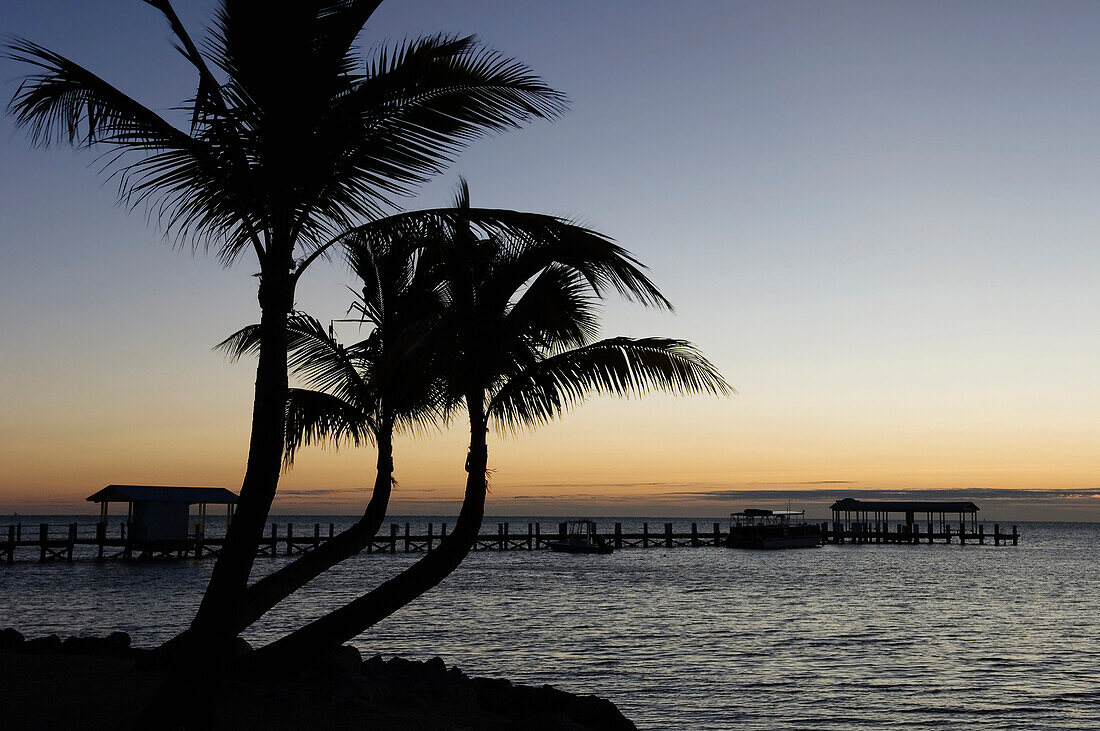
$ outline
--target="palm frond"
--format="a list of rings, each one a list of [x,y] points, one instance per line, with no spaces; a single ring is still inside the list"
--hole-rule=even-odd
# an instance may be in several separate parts
[[[178,43],[175,47],[180,53],[195,69],[199,76],[198,86],[193,106],[191,126],[192,135],[196,132],[203,117],[213,107],[224,115],[228,110],[222,97],[220,86],[171,4],[168,0],[144,0],[147,4],[159,10],[165,17]]]
[[[619,337],[601,341],[547,358],[510,377],[507,382],[490,400],[489,412],[498,429],[515,431],[522,427],[547,423],[594,393],[622,397],[639,396],[654,390],[678,394],[702,393],[723,396],[732,395],[734,391],[717,370],[695,347],[686,341],[661,338],[636,339]]]
[[[375,408],[374,387],[368,383],[357,367],[362,359],[356,353],[360,344],[346,347],[339,343],[317,319],[305,313],[297,312],[288,316],[287,329],[288,366],[294,374],[316,389],[327,392],[356,405],[365,412]],[[214,347],[232,360],[259,352],[261,336],[260,325],[254,324],[241,329]]]
[[[646,305],[672,309],[671,305],[645,273],[642,265],[624,249],[599,233],[554,216],[499,209],[473,208],[441,208],[400,213],[351,229],[337,241],[346,247],[379,247],[403,238],[420,240],[422,246],[460,245],[469,240],[489,239],[497,242],[500,254],[495,257],[495,295],[505,302],[526,282],[548,267],[557,264],[573,269],[582,275],[596,294],[601,296],[610,289],[629,299],[635,299]],[[459,251],[457,255],[468,260],[470,251]]]
[[[369,19],[381,3],[381,0],[335,0],[334,2],[322,3],[317,12],[319,46],[327,51],[334,58],[348,55],[354,42]]]
[[[375,441],[369,418],[354,405],[328,393],[302,389],[289,389],[286,411],[287,420],[284,461],[285,468],[292,466],[296,453],[302,446],[330,443],[336,450],[345,443],[355,447]]]
[[[223,352],[228,359],[235,362],[246,355],[258,353],[260,345],[260,325],[254,324],[242,328],[214,346],[213,350]]]
[[[7,57],[42,70],[25,78],[7,106],[18,127],[28,129],[33,144],[46,147],[63,141],[77,148],[105,148],[103,169],[118,182],[119,201],[132,208],[143,204],[164,223],[166,232],[191,233],[193,245],[218,246],[226,263],[253,240],[255,227],[240,194],[248,188],[238,183],[239,156],[230,139],[232,132],[210,127],[202,140],[191,136],[85,68],[33,42],[17,38],[8,45]]]
[[[321,212],[337,226],[350,227],[352,214],[375,218],[394,207],[393,197],[411,194],[416,187],[442,171],[467,144],[483,135],[519,127],[536,118],[551,119],[565,111],[565,97],[545,84],[525,65],[486,48],[471,37],[440,36],[423,38],[382,49],[347,91],[334,95],[324,113],[326,134],[313,139],[307,155],[324,175],[314,178],[306,165],[299,181],[313,198],[297,214],[304,226],[313,212]],[[314,230],[311,239],[318,241],[335,232],[331,226]]]
[[[18,87],[8,106],[8,111],[14,115],[17,127],[28,128],[34,145],[47,146],[63,141],[78,147],[87,147],[102,141],[137,150],[191,149],[193,141],[188,135],[83,67],[44,47],[25,39],[15,38],[8,45],[5,57],[41,69],[40,73],[28,76]]]
[[[388,166],[387,176],[394,181],[421,182],[426,174],[441,172],[441,164],[471,140],[486,133],[519,127],[535,118],[551,119],[566,111],[565,97],[545,84],[529,67],[482,45],[474,36],[464,37],[437,35],[379,50],[377,57],[368,64],[366,76],[343,101],[359,112],[367,131],[356,157],[372,160],[372,165]],[[394,192],[405,192],[399,182],[391,187]]]
[[[9,44],[7,56],[39,71],[25,79],[7,106],[37,145],[61,142],[104,150],[104,169],[118,182],[120,202],[131,207],[141,205],[180,241],[215,249],[227,266],[251,246],[264,266],[273,247],[272,260],[301,257],[296,275],[338,234],[364,218],[378,218],[391,209],[392,195],[408,193],[444,168],[471,139],[562,113],[566,101],[524,65],[483,46],[473,37],[439,36],[422,38],[379,51],[369,63],[361,62],[353,41],[378,5],[377,0],[319,0],[299,3],[219,2],[210,33],[200,53],[168,0],[144,0],[167,19],[178,50],[198,73],[198,91],[179,108],[191,114],[190,134],[178,128],[79,65],[33,42],[17,39]]]
[[[502,327],[514,337],[525,337],[530,344],[543,344],[554,351],[578,347],[591,342],[599,332],[597,304],[580,273],[572,269],[556,264],[545,269],[522,292],[517,300],[508,310]]]

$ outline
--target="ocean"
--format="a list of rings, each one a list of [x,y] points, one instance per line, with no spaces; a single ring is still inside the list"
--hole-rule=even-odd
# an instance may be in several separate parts
[[[605,696],[643,729],[867,729],[980,726],[1022,729],[1100,729],[1100,524],[1020,523],[1021,545],[843,545],[791,551],[753,552],[711,547],[624,549],[606,557],[521,551],[473,553],[442,585],[354,641],[365,657],[377,654],[423,659],[437,656],[469,673]],[[36,563],[28,550],[22,563],[0,567],[0,627],[13,626],[28,635],[129,632],[137,645],[154,645],[183,629],[194,612],[214,561]],[[257,646],[359,595],[418,558],[416,554],[365,554],[342,564],[281,605],[244,635]],[[348,516],[278,517],[310,535],[313,523],[347,525]],[[529,517],[487,518],[484,533],[504,519],[524,535]],[[599,519],[606,533],[617,519],[625,531],[640,530],[641,518]],[[652,531],[669,521],[685,532],[693,519],[648,518]],[[288,559],[258,558],[256,575],[268,572]],[[419,525],[442,518],[396,518]],[[47,520],[58,525],[79,519],[55,516]],[[42,518],[20,517],[26,528]],[[546,531],[559,519],[541,518]],[[701,530],[716,519],[697,518]]]

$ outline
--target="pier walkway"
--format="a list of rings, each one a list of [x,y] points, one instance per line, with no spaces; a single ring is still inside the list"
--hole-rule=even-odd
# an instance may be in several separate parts
[[[122,521],[112,530],[106,522],[92,524],[16,524],[0,527],[0,564],[10,564],[18,560],[55,561],[172,558],[198,558],[217,555],[225,541],[223,536],[205,536],[201,525],[196,525],[186,540],[138,542]],[[969,525],[962,521],[958,527],[911,524],[891,524],[887,522],[821,522],[822,542],[830,544],[925,544],[940,543],[1017,545],[1020,536],[1016,525],[1004,532],[998,523],[987,534],[984,524]],[[728,533],[718,521],[707,527],[692,522],[690,531],[675,532],[673,522],[653,526],[643,522],[641,532],[623,532],[621,523],[615,523],[612,532],[603,536],[617,549],[722,546]],[[260,547],[260,556],[290,556],[314,550],[335,535],[335,524],[272,523]],[[528,522],[517,530],[507,522],[499,522],[494,532],[482,532],[473,549],[480,551],[546,550],[548,541],[563,538],[566,523],[555,524],[548,533],[540,522]],[[390,523],[388,533],[380,533],[368,545],[364,552],[388,554],[426,552],[433,550],[447,534],[447,523],[427,524],[425,533],[413,533],[410,523]]]

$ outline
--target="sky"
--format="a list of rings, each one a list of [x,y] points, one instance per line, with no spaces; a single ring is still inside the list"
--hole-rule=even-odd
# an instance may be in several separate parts
[[[899,490],[973,492],[989,518],[1100,519],[1100,127],[1100,5],[1086,2],[553,2],[388,0],[359,39],[364,49],[435,32],[470,33],[528,64],[572,101],[565,117],[476,142],[405,206],[428,207],[448,201],[461,174],[469,181],[474,204],[569,216],[613,237],[642,260],[677,309],[672,315],[610,300],[604,312],[604,335],[675,336],[696,342],[739,391],[735,398],[598,399],[538,431],[490,439],[491,515],[711,515],[793,499],[814,512],[837,496]],[[229,363],[211,347],[257,317],[253,261],[222,270],[214,256],[174,248],[145,213],[116,206],[116,187],[98,174],[94,156],[64,148],[37,151],[5,115],[0,133],[0,514],[84,512],[83,498],[108,483],[240,486],[247,446],[254,363]],[[44,1],[0,6],[0,32],[20,34],[75,59],[159,111],[193,94],[193,81],[157,13],[136,0]],[[453,513],[462,494],[465,435],[460,423],[437,434],[398,439],[394,512]],[[278,512],[359,512],[374,476],[370,449],[305,451],[280,485]],[[349,302],[347,273],[335,262],[310,269],[296,304],[322,319],[341,317]],[[195,35],[209,19],[213,0],[177,1],[177,10]],[[24,69],[0,60],[0,95],[9,100]]]

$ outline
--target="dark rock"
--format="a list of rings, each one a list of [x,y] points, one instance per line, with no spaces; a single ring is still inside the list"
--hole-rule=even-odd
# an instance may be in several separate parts
[[[132,641],[130,636],[127,632],[116,631],[111,633],[110,633],[106,639],[110,642],[121,648],[129,648]]]
[[[28,652],[55,652],[60,650],[62,643],[57,634],[52,634],[47,636],[28,640],[23,644],[23,649]]]
[[[125,637],[125,643],[119,638],[82,637],[74,636],[68,638],[62,642],[61,648],[63,652],[74,654],[97,655],[118,655],[128,653],[129,636],[124,633],[116,633]]]
[[[425,670],[437,674],[441,675],[446,673],[447,669],[445,662],[441,658],[437,656],[425,662],[424,665]]]
[[[124,633],[114,633],[123,637],[117,638],[110,636],[105,638],[95,637],[81,637],[73,636],[66,639],[62,644],[61,648],[63,652],[74,654],[99,655],[120,655],[128,652],[129,636]]]
[[[498,708],[507,704],[510,699],[512,689],[512,685],[507,679],[485,678],[478,677],[470,680],[482,701],[483,705],[490,708]]]
[[[142,670],[166,670],[172,666],[172,657],[169,653],[163,652],[158,648],[131,648],[129,651],[134,659],[135,667]]]
[[[315,672],[334,675],[361,671],[363,663],[359,649],[349,645],[342,645],[319,658],[314,667]]]
[[[103,640],[99,638],[70,636],[62,642],[62,650],[67,653],[74,654],[101,654]]]
[[[539,687],[517,685],[500,678],[469,678],[458,668],[448,668],[441,658],[417,662],[395,657],[387,661],[377,654],[361,664],[358,683],[337,689],[343,699],[358,693],[363,699],[393,708],[403,708],[415,713],[425,708],[434,708],[440,719],[449,719],[462,728],[477,728],[486,731],[587,731],[596,730],[631,731],[637,728],[611,702],[594,696],[577,696],[547,685]]]
[[[376,703],[385,697],[385,689],[372,679],[361,674],[352,672],[353,673],[344,673],[337,676],[324,678],[323,682],[328,685],[333,700],[350,703]]]
[[[573,719],[587,723],[591,728],[604,729],[611,731],[637,731],[634,723],[625,718],[613,703],[605,699],[592,695],[583,696],[570,696],[571,702],[566,708],[568,715]]]
[[[6,628],[0,631],[0,651],[12,651],[22,649],[25,642],[24,636],[19,632],[13,628]]]

